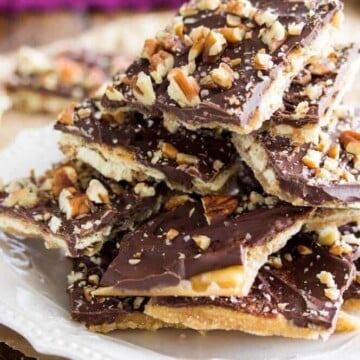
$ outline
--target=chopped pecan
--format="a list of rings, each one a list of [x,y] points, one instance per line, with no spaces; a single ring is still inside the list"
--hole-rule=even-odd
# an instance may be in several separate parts
[[[205,41],[203,53],[203,61],[206,63],[215,63],[223,53],[227,46],[227,42],[225,37],[221,33],[213,31],[210,31]]]
[[[61,211],[66,214],[66,219],[72,219],[80,215],[86,214],[90,212],[89,200],[86,194],[77,194],[75,188],[68,188],[62,190],[59,196],[59,206]]]
[[[75,104],[72,104],[61,112],[58,117],[58,122],[65,125],[73,125],[74,123],[74,114]]]
[[[106,204],[110,203],[110,200],[108,191],[105,187],[100,181],[96,179],[92,179],[89,184],[88,189],[87,187],[86,193],[89,199],[93,202],[97,204],[101,204],[105,203]]]
[[[208,196],[202,198],[202,202],[206,218],[209,225],[225,219],[235,211],[238,205],[238,201],[234,198],[229,196]]]
[[[243,40],[243,39],[245,36],[245,30],[242,29],[238,27],[234,27],[236,28],[221,28],[217,30],[220,33],[224,36],[228,43],[233,44],[238,43]]]
[[[52,182],[52,191],[56,198],[57,197],[58,197],[62,190],[73,186],[77,183],[78,175],[76,171],[73,167],[69,166],[64,166],[57,169],[54,173],[54,174]]]
[[[198,84],[196,80],[192,76],[188,76],[182,68],[176,68],[171,70],[168,76],[169,84],[167,91],[170,97],[175,101],[182,107],[189,106],[194,107],[200,104],[200,96],[199,98],[200,89]]]
[[[160,84],[163,80],[163,79],[169,72],[174,66],[174,56],[168,52],[164,51],[165,50],[160,50],[159,52],[150,57],[150,65],[149,70],[150,68],[150,74],[157,84]]]
[[[347,131],[343,131],[340,136],[340,141],[342,145],[345,149],[348,152],[355,155],[360,155],[360,133],[353,131],[349,130]]]
[[[141,57],[146,59],[148,60],[157,52],[159,45],[158,41],[156,39],[152,38],[145,40],[144,45],[142,52]]]
[[[170,159],[171,159],[175,160],[178,154],[178,150],[172,145],[169,143],[163,142],[162,144],[161,142],[160,148],[164,156]]]
[[[193,200],[187,195],[174,195],[166,202],[164,206],[166,210],[171,210],[183,205],[187,202]]]
[[[10,193],[7,198],[3,201],[3,205],[7,207],[12,207],[18,205],[22,207],[29,208],[33,207],[38,203],[39,199],[38,200],[37,190],[34,185],[30,184],[29,185],[22,188],[16,190]]]
[[[156,97],[151,79],[151,77],[143,72],[140,72],[137,76],[136,78],[135,85],[133,88],[133,93],[137,100],[141,102],[142,104],[147,105],[151,105],[155,103]]]
[[[199,248],[204,251],[208,249],[211,243],[211,240],[208,236],[204,235],[193,235],[192,238]]]
[[[220,6],[221,2],[220,0],[201,0],[196,3],[198,11],[199,10],[210,10],[214,11],[215,10]]]
[[[221,88],[225,89],[229,89],[232,87],[234,80],[234,73],[230,66],[225,63],[221,63],[218,68],[212,70],[210,74],[211,78],[215,84],[219,85]]]

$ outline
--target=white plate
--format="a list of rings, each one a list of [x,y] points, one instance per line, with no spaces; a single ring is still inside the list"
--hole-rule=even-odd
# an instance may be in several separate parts
[[[202,335],[192,331],[163,330],[156,332],[134,331],[125,331],[106,336],[90,333],[82,326],[70,320],[67,306],[66,283],[66,275],[69,269],[69,263],[59,252],[45,250],[40,240],[27,241],[19,239],[10,239],[0,233],[0,322],[15,330],[28,339],[38,352],[67,357],[76,360],[116,360],[120,358],[135,358],[160,359],[170,357],[199,359],[203,358],[256,360],[263,359],[338,359],[340,355],[352,359],[359,356],[360,348],[360,334],[336,335],[326,343],[321,342],[291,340],[279,338],[262,338],[234,332],[214,332]],[[38,173],[62,157],[56,146],[57,135],[49,126],[44,128],[23,130],[17,137],[14,143],[0,153],[0,175],[7,180],[20,176],[24,176],[34,167]]]

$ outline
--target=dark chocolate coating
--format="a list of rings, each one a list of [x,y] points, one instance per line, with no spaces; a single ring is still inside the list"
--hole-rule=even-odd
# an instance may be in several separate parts
[[[73,260],[73,271],[78,274],[82,274],[82,277],[73,284],[69,286],[68,290],[70,302],[70,306],[72,318],[87,325],[100,325],[113,323],[119,317],[136,312],[142,312],[148,299],[144,299],[139,307],[134,308],[134,302],[137,297],[96,297],[86,298],[84,291],[88,288],[92,288],[95,286],[89,281],[89,276],[96,275],[101,279],[109,264],[117,254],[118,250],[116,241],[110,241],[104,245],[101,252],[90,258],[85,256]]]
[[[268,164],[274,171],[280,187],[284,192],[297,197],[306,201],[310,204],[316,206],[328,201],[332,201],[346,203],[350,203],[360,201],[360,184],[357,182],[351,182],[339,183],[339,181],[330,181],[326,183],[317,178],[313,170],[304,165],[302,161],[303,158],[312,144],[308,143],[298,146],[292,143],[291,139],[279,136],[272,137],[267,131],[255,135],[256,141],[259,142],[266,152],[268,157]],[[339,161],[339,168],[350,171],[354,169],[352,159],[346,151],[342,151]],[[338,143],[342,127],[346,124],[347,120],[339,120],[339,124],[329,129],[328,132],[331,137],[334,144]],[[349,127],[356,132],[358,123],[352,119],[349,119],[353,124]]]
[[[258,108],[262,100],[262,96],[277,77],[281,68],[286,64],[288,54],[300,47],[306,47],[316,38],[323,27],[330,22],[336,12],[342,7],[331,0],[324,5],[317,6],[310,11],[305,5],[303,1],[294,2],[286,0],[273,1],[267,0],[251,1],[255,7],[261,10],[267,10],[271,8],[282,25],[286,27],[291,23],[304,23],[305,25],[300,35],[288,36],[272,54],[273,67],[268,71],[262,71],[262,76],[259,76],[259,71],[253,67],[253,59],[259,50],[267,47],[259,36],[260,31],[264,29],[254,21],[243,19],[243,23],[247,29],[252,31],[252,39],[244,39],[239,44],[228,45],[220,56],[212,61],[206,61],[200,55],[196,60],[196,70],[191,74],[199,83],[204,74],[208,74],[226,59],[242,59],[241,63],[232,69],[238,74],[231,88],[226,90],[217,88],[202,88],[200,92],[201,104],[195,107],[181,107],[168,96],[167,89],[169,81],[165,78],[161,84],[153,84],[156,97],[155,103],[149,107],[139,103],[133,95],[129,83],[123,83],[117,87],[125,95],[125,103],[132,106],[137,110],[156,117],[163,113],[169,113],[185,124],[203,126],[216,122],[220,124],[240,126],[244,126]],[[196,14],[184,17],[185,28],[184,32],[187,36],[195,27],[204,26],[213,29],[226,27],[226,11],[200,11]],[[181,67],[188,64],[189,47],[178,37],[171,35],[178,48],[175,54],[175,67]],[[131,65],[126,72],[128,79],[142,72],[149,74],[149,64],[148,60],[140,58]],[[115,107],[119,105],[104,97],[103,105],[109,107]],[[191,1],[190,4],[194,5],[197,1]],[[237,99],[235,103],[230,99]],[[221,3],[226,4],[228,0]]]
[[[335,326],[336,319],[341,303],[341,296],[350,285],[354,274],[354,265],[350,256],[335,256],[330,254],[327,248],[316,243],[316,233],[300,233],[291,239],[285,247],[276,255],[280,255],[282,260],[282,268],[277,269],[267,265],[263,266],[258,275],[249,295],[241,298],[233,297],[226,298],[220,297],[213,298],[199,297],[194,298],[186,297],[160,297],[153,300],[156,304],[173,307],[181,307],[210,305],[224,307],[262,317],[274,317],[280,313],[299,327],[306,327],[314,325],[326,328],[331,328]],[[331,300],[325,296],[326,285],[321,284],[317,276],[322,271],[326,271],[333,275],[334,280],[340,292],[339,300]],[[301,245],[311,249],[312,253],[308,255],[300,255],[297,247]],[[292,261],[288,261],[290,253]]]
[[[2,201],[6,199],[9,194],[5,191],[0,192],[0,212],[27,222],[33,223],[47,233],[51,233],[49,222],[51,216],[55,216],[61,219],[61,226],[55,235],[65,240],[71,255],[76,256],[81,255],[86,249],[81,250],[76,248],[77,242],[83,238],[90,236],[100,230],[110,226],[113,228],[113,232],[129,229],[134,223],[140,219],[144,219],[156,210],[157,196],[161,194],[164,190],[161,184],[158,187],[158,194],[154,197],[148,197],[142,198],[133,192],[130,185],[126,183],[118,183],[112,182],[102,176],[97,172],[91,169],[84,163],[78,171],[84,179],[86,173],[91,176],[84,182],[79,181],[76,185],[81,192],[85,192],[91,179],[98,179],[108,190],[111,204],[99,204],[91,203],[90,212],[78,218],[68,220],[59,207],[58,199],[54,197],[51,191],[44,191],[39,193],[39,202],[33,207],[27,208],[19,206],[9,207],[2,205]],[[41,177],[39,180],[33,179],[34,184],[40,186],[45,179]],[[34,218],[39,215],[49,214],[50,217],[40,220]],[[112,187],[116,188],[116,194],[112,189]],[[90,222],[91,226],[87,226]]]
[[[341,91],[345,81],[344,79],[350,69],[359,57],[359,44],[353,44],[336,50],[331,56],[336,55],[335,70],[321,75],[312,74],[308,68],[301,72],[293,81],[289,90],[284,94],[283,101],[283,108],[274,114],[271,120],[273,124],[286,124],[291,126],[300,128],[308,124],[318,124],[329,109],[338,92]],[[317,100],[310,100],[304,93],[305,88],[308,84],[312,86],[319,85],[323,88],[323,94]],[[294,118],[295,110],[299,103],[306,101],[309,103],[309,110],[307,114],[300,118]],[[307,84],[302,84],[302,78],[308,78]]]
[[[250,211],[245,211],[239,215],[233,214],[221,217],[209,225],[205,217],[203,205],[199,201],[186,203],[170,211],[162,213],[123,238],[120,244],[119,254],[109,267],[101,281],[101,286],[113,286],[121,289],[132,290],[146,290],[177,285],[183,279],[188,279],[198,274],[231,266],[244,264],[244,258],[247,248],[264,245],[303,217],[307,215],[308,210],[283,203],[272,206],[260,207]],[[206,236],[211,239],[210,245],[206,250],[202,251],[192,238],[198,235]],[[178,230],[178,235],[170,241],[166,241],[166,233],[172,229]],[[140,262],[135,265],[130,265],[129,260],[139,253]],[[247,203],[238,196],[238,205],[242,206]]]
[[[163,125],[161,120],[145,119],[139,114],[129,113],[125,114],[126,120],[120,124],[110,119],[103,119],[111,114],[103,115],[94,101],[87,100],[77,108],[88,109],[92,112],[89,117],[80,118],[76,112],[74,116],[74,125],[69,126],[58,123],[56,129],[81,137],[88,142],[93,142],[113,148],[119,147],[124,148],[134,154],[135,160],[148,167],[157,169],[165,174],[170,183],[180,184],[184,189],[192,189],[192,179],[199,178],[206,182],[214,181],[219,173],[228,169],[238,161],[238,155],[227,134],[216,135],[212,132],[206,130],[191,132],[181,127],[174,133],[170,133]],[[189,165],[179,164],[174,160],[164,156],[155,164],[151,162],[155,152],[159,150],[161,143],[169,143],[182,153],[198,157],[198,163]],[[214,160],[222,161],[223,166],[220,172],[214,169]]]

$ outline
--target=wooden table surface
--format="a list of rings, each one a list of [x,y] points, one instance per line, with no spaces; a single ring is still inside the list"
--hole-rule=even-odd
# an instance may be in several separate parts
[[[134,24],[139,23],[141,26],[141,15],[135,15],[121,12],[109,14],[93,13],[74,13],[62,11],[48,14],[30,13],[24,14],[17,16],[9,16],[0,14],[0,53],[11,51],[24,44],[34,46],[44,45],[63,38],[73,37],[97,26],[105,24],[110,21],[116,21],[128,23],[133,16],[135,19]],[[58,360],[61,358],[41,355],[36,353],[27,342],[23,338],[12,331],[0,325],[0,343],[4,342],[30,356],[43,360]],[[358,35],[360,32],[360,0],[347,0],[346,3],[352,2],[355,6],[347,6],[347,15],[343,37],[349,40],[358,41]],[[13,119],[5,120],[0,133],[0,151],[9,144],[16,135],[22,125]],[[350,101],[358,105],[360,85],[356,82],[355,88],[350,95]],[[33,121],[35,123],[27,122],[26,126],[42,126],[47,123],[47,119],[38,119]],[[142,28],[143,35],[137,31],[136,36],[140,38],[144,37],[148,35],[148,29]],[[168,19],[169,14],[163,14],[164,23]]]

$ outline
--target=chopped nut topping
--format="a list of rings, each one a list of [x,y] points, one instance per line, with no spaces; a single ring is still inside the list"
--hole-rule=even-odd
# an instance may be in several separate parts
[[[156,98],[154,90],[150,76],[145,74],[144,72],[140,72],[137,77],[136,81],[135,86],[133,89],[133,93],[137,100],[141,102],[142,104],[147,105],[151,105],[155,103]]]
[[[6,199],[4,200],[2,205],[8,207],[12,207],[16,205],[18,205],[22,207],[29,208],[34,207],[38,202],[39,201],[36,188],[30,184],[29,185],[14,191],[10,193]]]
[[[33,48],[27,47],[22,47],[17,54],[17,71],[22,74],[28,75],[31,74],[40,74],[45,73],[53,69],[54,65],[50,59],[45,53]]]
[[[225,37],[220,32],[210,31],[205,41],[203,53],[203,59],[205,63],[214,62],[221,56],[227,45],[227,42]]]
[[[146,184],[147,183],[138,183],[134,188],[134,192],[142,197],[142,198],[146,197],[150,197],[155,196],[155,188]]]
[[[99,276],[97,274],[93,274],[89,276],[88,279],[89,283],[93,285],[98,285],[100,280]]]
[[[130,265],[136,265],[140,263],[141,261],[141,259],[129,259],[128,261]]]
[[[197,164],[199,161],[199,159],[195,156],[187,154],[182,153],[178,153],[176,157],[176,161],[178,164],[193,165]]]
[[[193,200],[187,195],[174,195],[166,202],[165,206],[164,206],[166,210],[171,210],[178,207],[183,205],[187,202]]]
[[[165,117],[163,121],[163,125],[169,132],[173,134],[177,132],[180,127],[180,123],[175,120],[172,119],[168,117]]]
[[[193,29],[189,35],[193,42],[193,44],[189,52],[188,60],[191,62],[195,60],[203,51],[204,50],[205,42],[208,36],[210,31],[209,28],[203,26],[199,26],[199,27]]]
[[[339,144],[335,144],[331,146],[328,152],[328,155],[329,157],[334,159],[338,159],[340,155],[340,146]]]
[[[298,104],[295,110],[295,114],[294,118],[297,119],[304,117],[308,113],[310,108],[309,105],[308,101],[303,101]]]
[[[137,296],[134,301],[133,304],[134,311],[135,310],[141,309],[140,308],[143,303],[145,299],[144,297]]]
[[[210,245],[211,241],[211,240],[208,236],[202,235],[193,235],[192,238],[199,248],[204,251],[208,249]]]
[[[343,131],[340,136],[340,141],[343,146],[347,152],[348,152],[355,155],[360,155],[360,133],[358,132],[353,131],[349,130],[350,131]]]
[[[62,190],[65,188],[71,187],[75,185],[77,181],[78,177],[76,170],[73,167],[69,166],[63,166],[55,171],[54,174],[51,187],[53,194],[57,197],[58,197]]]
[[[319,279],[321,283],[325,285],[329,288],[336,288],[336,283],[335,283],[333,275],[330,272],[326,271],[321,271],[318,275],[317,273],[317,278]]]
[[[169,84],[167,91],[170,97],[175,101],[182,107],[189,106],[194,107],[200,104],[200,98],[199,96],[200,88],[194,77],[188,76],[180,67],[175,69],[171,70],[168,76]]]
[[[226,17],[226,22],[228,26],[233,27],[237,27],[241,25],[241,19],[240,17],[236,15],[228,14]]]
[[[274,64],[273,64],[271,55],[267,54],[260,50],[255,56],[254,59],[254,68],[258,70],[268,70],[272,68]]]
[[[215,84],[219,85],[220,87],[225,89],[229,89],[232,87],[234,80],[234,75],[233,71],[230,66],[224,63],[221,63],[218,68],[211,71],[210,75]]]
[[[215,171],[219,171],[223,168],[224,164],[223,162],[217,159],[217,161],[216,159],[213,163],[213,168]]]
[[[333,301],[335,301],[339,298],[340,294],[340,290],[336,288],[328,288],[324,290],[324,293],[326,297]]]
[[[179,235],[179,231],[176,231],[178,230],[172,228],[171,230],[170,228],[166,234],[166,239],[171,241],[172,240],[178,236]]]
[[[220,6],[221,2],[220,0],[201,0],[197,2],[197,9],[202,10],[210,10],[214,11],[215,10]]]
[[[255,14],[256,10],[248,0],[232,0],[228,2],[226,9],[226,11],[232,14],[237,15],[240,17],[251,19]]]
[[[269,11],[264,11],[258,10],[255,15],[254,18],[254,19],[258,25],[262,26],[263,25],[271,26],[277,20],[278,16],[275,14]]]
[[[270,28],[270,29],[265,30],[262,35],[262,40],[269,48],[272,51],[276,50],[281,43],[281,42],[285,40],[286,36],[286,30],[284,26],[278,21],[275,21]]]
[[[290,23],[288,26],[288,33],[293,36],[296,36],[301,35],[302,32],[305,25],[305,23],[303,22],[299,23]]]
[[[340,241],[341,234],[336,226],[328,226],[318,231],[318,242],[322,245],[327,246],[331,246],[336,243]]]
[[[277,269],[281,269],[283,266],[282,260],[280,256],[269,256],[268,261],[269,265]]]
[[[224,219],[233,213],[236,209],[238,205],[238,201],[234,198],[229,196],[208,196],[202,198],[202,202],[204,209],[206,218],[209,225]]]
[[[52,216],[48,224],[50,229],[52,233],[56,234],[60,228],[62,224],[62,223],[61,219],[55,216]]]
[[[123,94],[112,86],[108,86],[106,89],[105,94],[106,98],[110,100],[111,101],[121,102],[125,99],[124,98]]]
[[[320,163],[322,159],[322,153],[318,151],[311,149],[309,149],[306,154],[302,159],[302,161],[305,165],[311,169],[315,169],[320,167]]]
[[[238,43],[243,40],[243,39],[245,36],[245,30],[242,29],[238,27],[234,27],[236,28],[221,28],[217,30],[217,31],[223,35],[228,43],[233,44]]]
[[[73,125],[74,123],[74,119],[73,117],[74,113],[74,109],[75,105],[73,103],[72,105],[63,110],[59,115],[57,119],[58,122],[65,125]]]
[[[89,184],[88,189],[87,187],[86,193],[89,199],[93,202],[97,204],[103,204],[101,203],[109,204],[110,200],[108,191],[105,187],[100,181],[96,179],[92,179]]]
[[[310,84],[305,88],[304,93],[304,95],[308,97],[310,100],[314,101],[318,99],[322,96],[323,92],[323,87],[319,84],[312,85]]]
[[[164,156],[170,159],[176,160],[178,154],[178,150],[172,145],[169,143],[163,142],[162,144],[161,142],[160,148]]]
[[[61,211],[66,214],[66,219],[71,219],[83,214],[90,213],[89,201],[86,194],[76,194],[76,190],[73,188],[68,188],[62,190],[59,196],[59,206]]]
[[[162,50],[152,56],[151,57],[149,61],[150,61],[150,74],[157,84],[161,84],[164,78],[174,66],[174,56],[171,54],[165,51]]]
[[[309,255],[313,253],[311,249],[310,248],[303,245],[299,245],[297,248],[297,252],[298,251],[300,255]]]
[[[157,40],[155,39],[151,39],[151,38],[145,40],[144,47],[142,51],[141,57],[146,59],[148,60],[157,52],[158,46],[159,45]]]
[[[337,58],[335,53],[332,57],[332,55],[324,59],[315,59],[308,68],[311,73],[315,75],[322,76],[326,74],[334,72],[336,69],[336,62]]]

